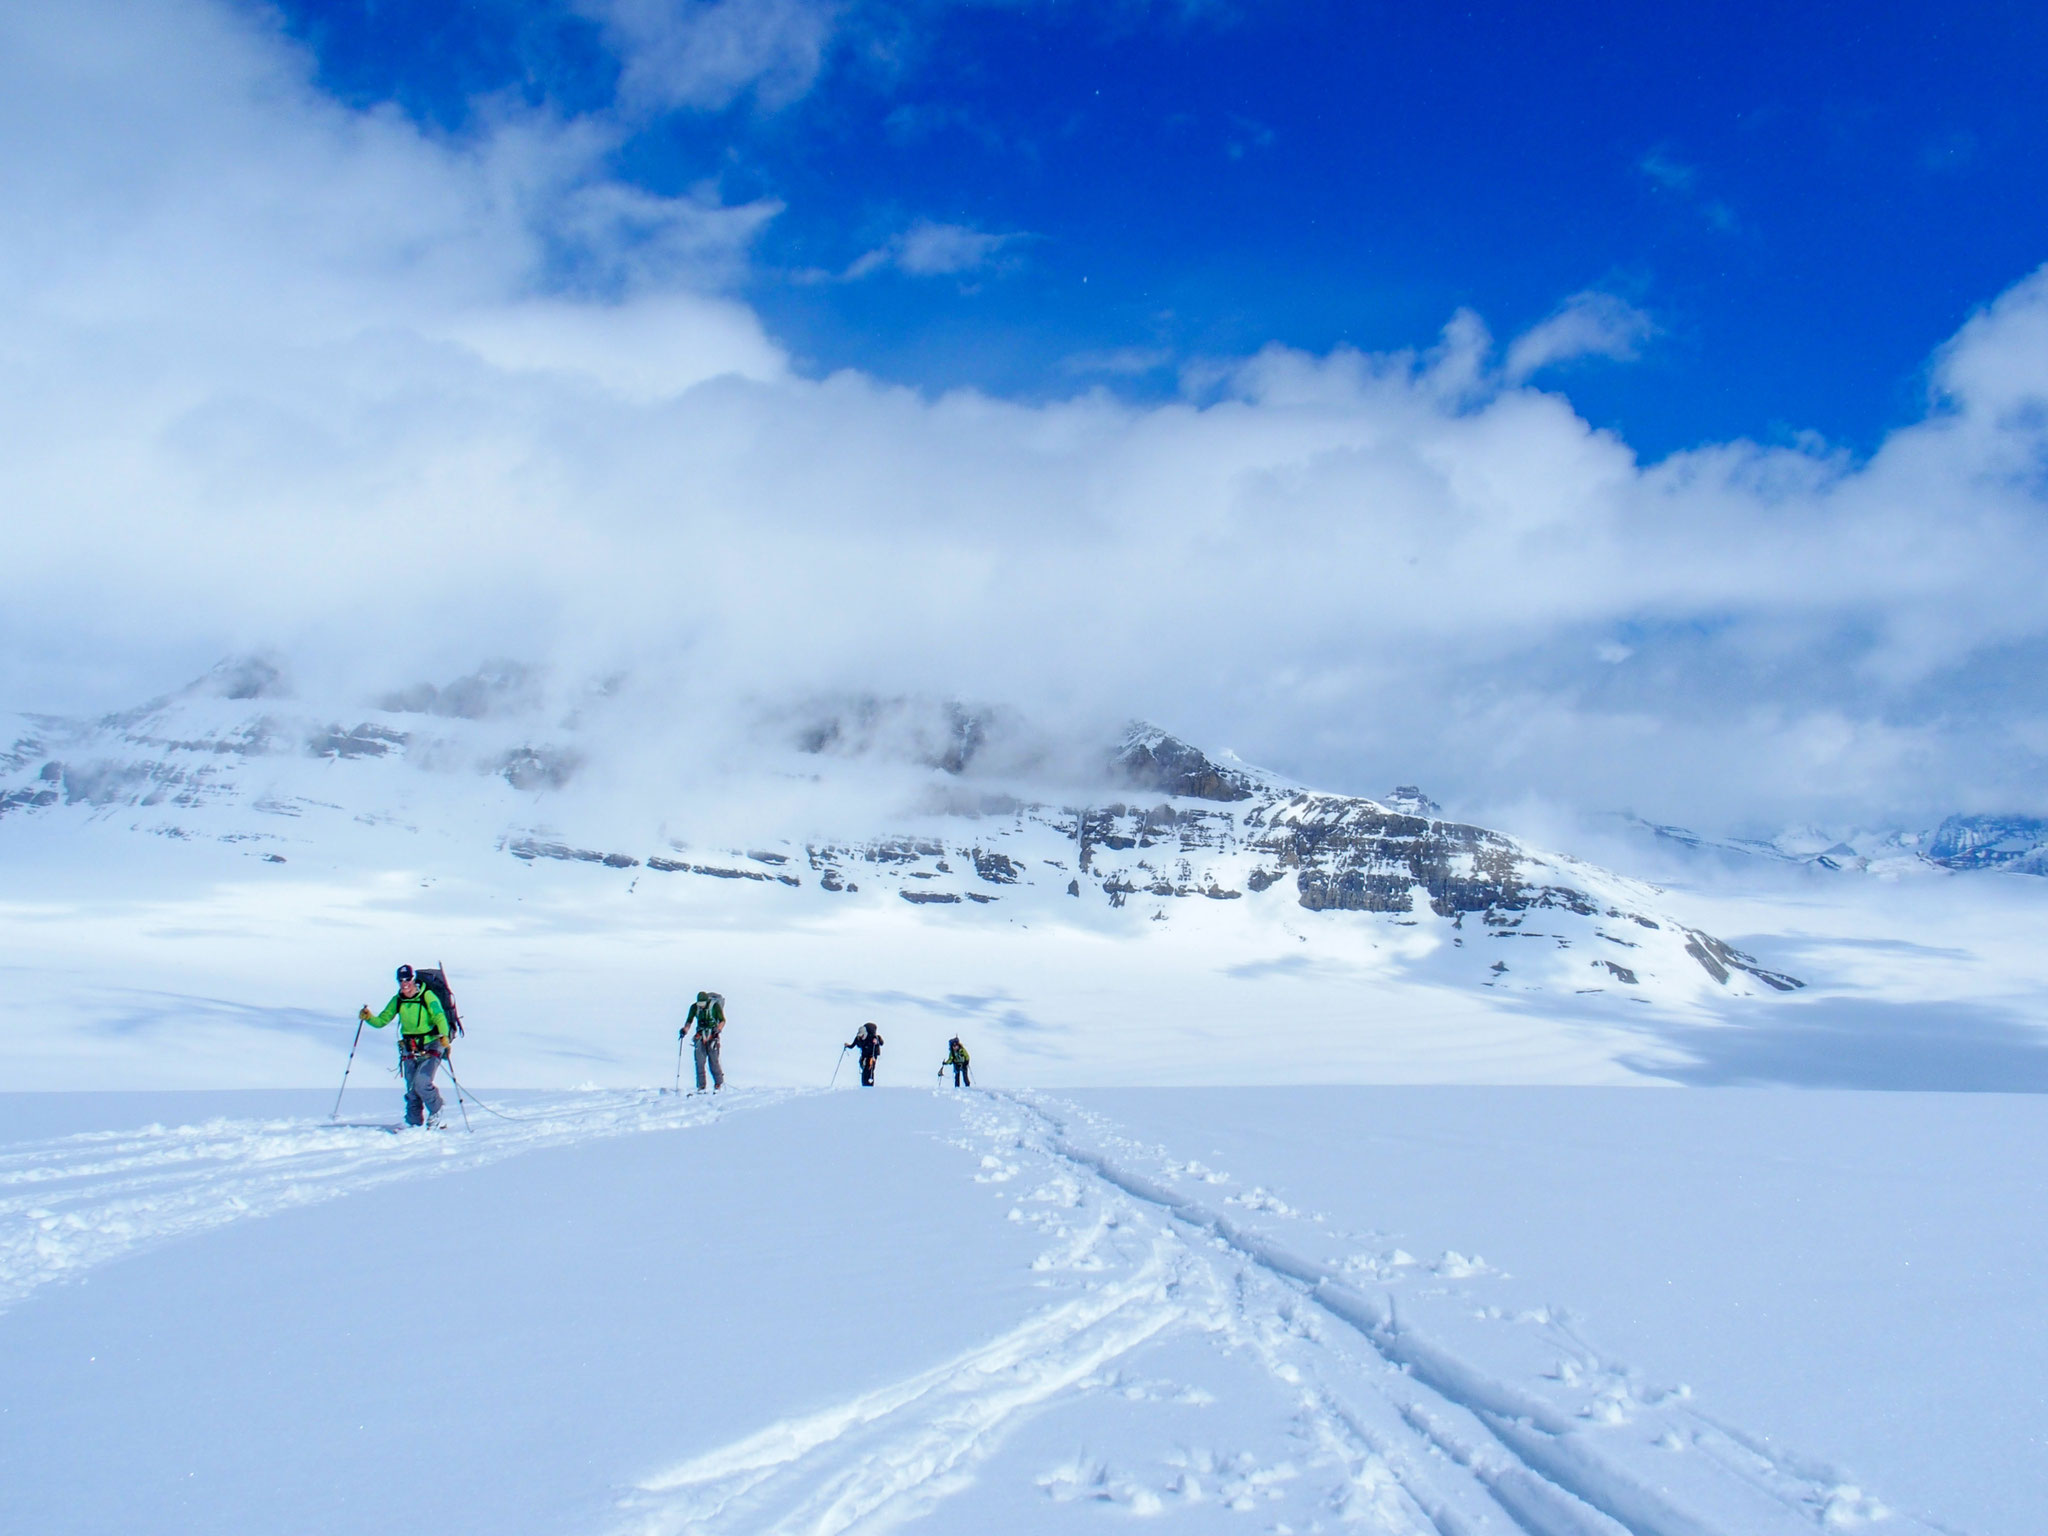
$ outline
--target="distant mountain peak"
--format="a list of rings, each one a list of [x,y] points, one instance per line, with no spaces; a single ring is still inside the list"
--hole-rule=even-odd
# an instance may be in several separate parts
[[[1406,814],[1429,819],[1436,819],[1442,817],[1442,806],[1426,795],[1417,786],[1411,785],[1395,786],[1381,801],[1389,808]]]
[[[283,670],[271,657],[258,653],[223,659],[192,686],[226,699],[239,701],[290,697],[291,691]]]
[[[1245,772],[1219,765],[1194,746],[1146,722],[1133,722],[1111,757],[1111,771],[1128,787],[1180,797],[1227,803],[1252,798],[1255,783]]]

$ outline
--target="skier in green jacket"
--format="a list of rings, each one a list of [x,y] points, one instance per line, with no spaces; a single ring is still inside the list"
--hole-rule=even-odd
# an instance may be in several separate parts
[[[374,1016],[366,1004],[359,1012],[360,1020],[380,1029],[397,1017],[400,1024],[400,1064],[405,1086],[405,1118],[408,1125],[440,1129],[443,1098],[433,1079],[440,1063],[447,1058],[449,1027],[446,1011],[436,993],[422,988],[411,965],[401,964],[396,970],[398,993]]]
[[[951,1066],[953,1070],[955,1087],[971,1087],[971,1080],[969,1072],[969,1054],[958,1036],[954,1036],[949,1041],[948,1053],[942,1066]]]

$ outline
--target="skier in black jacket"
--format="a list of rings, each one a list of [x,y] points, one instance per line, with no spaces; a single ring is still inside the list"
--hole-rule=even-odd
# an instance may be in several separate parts
[[[874,1086],[876,1068],[880,1051],[884,1042],[873,1022],[866,1022],[846,1048],[858,1050],[859,1055],[862,1086]]]

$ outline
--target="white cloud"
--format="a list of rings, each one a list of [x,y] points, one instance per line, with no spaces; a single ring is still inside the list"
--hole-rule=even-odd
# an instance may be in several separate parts
[[[1518,337],[1510,346],[1503,366],[1507,380],[1518,383],[1553,364],[1594,355],[1624,362],[1635,359],[1657,328],[1647,313],[1612,294],[1589,290],[1571,296],[1550,316]]]
[[[805,380],[723,285],[766,210],[720,210],[709,196],[656,201],[606,180],[601,129],[513,114],[456,143],[322,97],[304,58],[239,7],[81,1],[0,14],[0,688],[9,702],[47,708],[144,696],[232,650],[271,645],[368,693],[508,655],[590,672],[624,667],[681,679],[678,708],[845,688],[1006,700],[1045,720],[1100,721],[1135,712],[1341,786],[1413,782],[1469,802],[1532,794],[1670,819],[2039,799],[2043,765],[2032,680],[2048,662],[2048,271],[2023,281],[1973,319],[1936,358],[1931,409],[1860,464],[1815,446],[1716,445],[1648,466],[1553,395],[1518,386],[1533,362],[1616,345],[1628,326],[1582,302],[1517,341],[1503,371],[1477,316],[1454,315],[1437,345],[1393,354],[1263,352],[1188,370],[1185,399],[1139,406],[1093,391],[1039,405],[896,388],[854,372]],[[913,260],[946,266],[938,238]]]
[[[620,94],[629,108],[645,112],[681,108],[720,109],[751,91],[763,107],[778,108],[802,97],[818,79],[835,26],[846,8],[842,0],[578,0],[579,9],[600,22],[607,41],[624,63]]]
[[[1698,182],[1698,171],[1690,165],[1678,160],[1662,148],[1656,148],[1644,154],[1638,162],[1638,168],[1647,177],[1660,186],[1676,192],[1690,193]]]
[[[1125,347],[1081,352],[1062,359],[1062,371],[1075,376],[1114,376],[1135,377],[1170,367],[1175,359],[1173,353],[1166,348]]]
[[[1659,147],[1647,152],[1637,163],[1638,170],[1659,188],[1678,196],[1694,206],[1702,218],[1721,233],[1735,233],[1739,222],[1733,208],[1724,200],[1702,194],[1700,190],[1700,174],[1697,168],[1672,156],[1666,149]]]
[[[1002,250],[1025,237],[1015,233],[991,233],[960,225],[920,219],[882,245],[863,254],[849,266],[843,276],[852,281],[891,267],[912,276],[956,275],[981,269],[991,264]]]

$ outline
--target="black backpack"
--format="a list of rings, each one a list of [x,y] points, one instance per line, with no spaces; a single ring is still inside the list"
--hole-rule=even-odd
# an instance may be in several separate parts
[[[422,990],[434,994],[440,1001],[446,1014],[451,1038],[463,1036],[464,1031],[455,1000],[444,969],[440,967],[415,967],[414,975]]]

